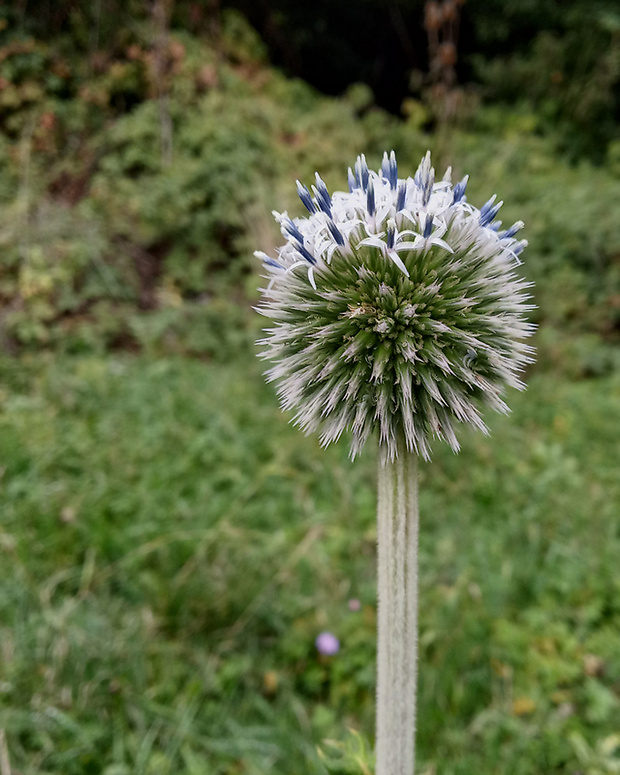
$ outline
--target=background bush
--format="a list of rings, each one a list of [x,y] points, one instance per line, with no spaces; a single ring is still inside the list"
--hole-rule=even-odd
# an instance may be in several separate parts
[[[363,150],[376,165],[384,148],[395,148],[403,170],[412,169],[429,146],[439,166],[458,159],[456,173],[472,172],[471,195],[479,204],[495,192],[507,200],[506,218],[524,217],[531,245],[526,269],[538,284],[539,322],[553,324],[542,341],[555,365],[567,360],[563,338],[585,337],[576,350],[576,373],[602,373],[614,368],[617,358],[611,347],[618,341],[620,228],[610,204],[620,199],[620,173],[613,143],[596,134],[614,128],[611,96],[616,86],[617,39],[613,11],[601,4],[577,66],[571,47],[576,48],[584,9],[577,3],[562,16],[562,42],[556,16],[522,16],[543,28],[530,48],[499,57],[496,45],[517,43],[508,31],[489,31],[484,13],[474,4],[466,11],[484,45],[476,66],[495,100],[463,119],[448,141],[428,132],[412,106],[424,104],[411,96],[406,122],[372,105],[372,92],[360,84],[350,87],[341,100],[323,97],[302,81],[289,79],[267,65],[265,46],[237,11],[212,9],[196,17],[194,27],[219,19],[217,31],[194,36],[180,28],[190,13],[183,3],[175,4],[165,36],[143,4],[115,6],[101,2],[97,41],[88,33],[93,7],[33,6],[25,16],[5,10],[0,51],[0,122],[3,126],[0,234],[1,342],[8,351],[47,345],[77,351],[110,347],[148,348],[218,355],[220,338],[208,334],[218,316],[243,337],[255,285],[253,248],[271,249],[280,240],[269,213],[275,207],[299,212],[292,183],[296,177],[309,181],[317,168],[331,186],[343,187],[345,167]],[[571,124],[560,92],[565,82],[569,93],[587,101],[588,88],[610,109],[605,119],[595,111],[594,129]],[[575,157],[587,149],[562,145],[565,136],[597,146],[594,161],[610,157],[603,167]],[[580,71],[566,71],[558,91],[546,89],[545,78],[563,66],[556,56]],[[234,299],[238,306],[232,311],[217,299]],[[112,9],[127,25],[111,25]],[[298,23],[282,10],[281,25]],[[599,83],[596,67],[606,74],[606,85]],[[414,17],[419,7],[400,9]],[[594,79],[586,87],[579,78]]]

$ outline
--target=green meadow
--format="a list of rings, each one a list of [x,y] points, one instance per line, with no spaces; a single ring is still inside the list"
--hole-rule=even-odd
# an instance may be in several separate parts
[[[0,717],[16,772],[31,773],[154,773],[325,773],[316,749],[327,738],[344,740],[351,728],[372,739],[375,635],[375,458],[371,451],[351,465],[344,444],[326,451],[288,425],[249,350],[230,363],[113,354],[99,357],[42,357],[2,361],[0,452],[2,456],[0,602]],[[421,473],[421,561],[419,758],[422,773],[608,773],[618,768],[620,581],[619,476],[620,380],[615,376],[578,383],[534,373],[527,393],[511,396],[513,414],[491,419],[491,438],[466,433],[460,456],[440,447]],[[341,638],[341,651],[332,658],[318,656],[313,640],[325,629]],[[361,611],[348,610],[352,598],[361,600]]]

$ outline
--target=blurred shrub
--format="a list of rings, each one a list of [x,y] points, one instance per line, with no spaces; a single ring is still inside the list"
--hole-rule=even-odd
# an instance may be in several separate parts
[[[359,99],[346,102],[324,99],[302,81],[289,81],[263,64],[264,50],[256,34],[237,12],[223,13],[220,47],[187,34],[171,34],[165,46],[165,71],[154,72],[155,38],[148,27],[124,40],[87,62],[63,60],[64,86],[48,85],[45,73],[57,66],[58,51],[9,27],[3,31],[8,42],[0,52],[0,70],[13,90],[32,78],[39,84],[32,100],[15,100],[0,109],[0,118],[10,130],[0,144],[0,156],[6,163],[0,178],[0,194],[8,203],[0,218],[0,299],[3,307],[0,330],[4,347],[55,345],[74,350],[114,346],[174,349],[216,357],[232,344],[221,327],[237,328],[232,336],[247,340],[247,314],[255,285],[253,249],[271,247],[278,238],[269,210],[296,198],[290,181],[296,175],[307,178],[319,167],[329,180],[332,168],[342,175],[343,148],[353,155],[365,147],[365,131],[355,120]],[[225,309],[224,298],[242,302],[241,310]],[[171,137],[171,154],[166,152],[166,131]],[[136,311],[154,311],[142,321]],[[278,189],[285,178],[285,195]]]
[[[506,200],[504,222],[523,218],[530,243],[524,269],[534,283],[543,360],[581,376],[615,370],[620,339],[620,224],[610,203],[620,201],[619,142],[610,142],[606,167],[584,161],[572,166],[558,155],[556,137],[541,135],[542,108],[534,98],[558,57],[569,67],[556,99],[586,99],[585,90],[568,85],[582,83],[573,71],[567,39],[555,36],[547,47],[535,42],[529,54],[497,65],[498,99],[517,99],[519,78],[528,83],[518,106],[488,105],[477,110],[468,126],[454,131],[450,148],[425,133],[414,100],[404,122],[375,107],[369,87],[357,83],[339,100],[323,97],[304,81],[288,79],[265,63],[264,45],[238,12],[224,12],[218,42],[173,30],[165,40],[163,70],[155,67],[156,36],[146,15],[105,50],[76,56],[88,44],[77,31],[51,45],[26,34],[9,14],[0,33],[0,126],[0,200],[0,346],[12,352],[21,347],[52,346],[74,351],[119,347],[180,352],[218,358],[250,341],[255,327],[250,308],[257,280],[253,249],[273,250],[281,238],[269,212],[274,208],[301,213],[293,182],[296,177],[310,183],[317,169],[332,188],[344,188],[346,167],[362,151],[376,167],[384,150],[395,148],[403,175],[410,173],[430,146],[438,169],[451,158],[459,161],[454,175],[471,174],[470,201],[480,204],[495,192]],[[605,86],[586,85],[602,99],[616,88],[613,56],[605,65],[586,59],[606,72]],[[617,46],[612,17],[597,15],[598,33]],[[549,58],[546,76],[536,56]],[[602,58],[612,55],[601,43]]]
[[[258,111],[253,110],[253,101],[227,99],[215,91],[197,101],[192,108],[189,122],[183,104],[172,105],[175,141],[174,162],[169,168],[162,164],[156,102],[149,100],[118,121],[102,140],[103,155],[92,180],[92,196],[95,208],[118,236],[157,253],[159,247],[165,255],[163,272],[175,281],[182,292],[197,293],[214,290],[208,272],[214,268],[240,270],[238,257],[251,254],[244,223],[244,210],[255,196],[258,177],[270,177],[268,161],[272,153],[269,121]]]
[[[617,9],[584,6],[567,10],[564,29],[541,32],[534,37],[528,49],[490,59],[481,53],[472,57],[477,78],[486,88],[488,99],[508,105],[527,105],[535,118],[537,130],[554,136],[557,148],[571,159],[588,156],[599,163],[604,162],[611,143],[618,140],[618,119],[620,115],[620,16]]]

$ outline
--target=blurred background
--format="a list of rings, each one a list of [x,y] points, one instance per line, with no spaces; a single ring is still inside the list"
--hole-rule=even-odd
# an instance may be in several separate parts
[[[496,192],[505,224],[525,220],[524,274],[535,283],[538,358],[524,394],[508,396],[511,417],[489,417],[490,438],[465,432],[459,457],[439,445],[421,473],[421,579],[418,768],[421,775],[598,775],[620,771],[620,113],[620,11],[616,0],[313,0],[11,0],[0,7],[0,775],[317,775],[365,772],[338,752],[352,728],[372,745],[375,641],[375,457],[370,449],[352,466],[345,443],[327,451],[289,426],[255,356],[262,320],[252,309],[262,283],[253,250],[273,251],[281,239],[270,210],[301,214],[294,179],[310,184],[317,169],[332,190],[346,188],[346,169],[362,151],[376,169],[384,150],[396,150],[401,176],[411,175],[429,147],[439,174],[450,164],[456,180],[469,172],[468,198],[479,207]],[[322,632],[337,636],[337,653],[321,653],[315,643]]]

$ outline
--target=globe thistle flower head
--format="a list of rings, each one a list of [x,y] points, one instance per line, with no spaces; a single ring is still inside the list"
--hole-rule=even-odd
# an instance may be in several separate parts
[[[487,432],[480,412],[485,405],[503,413],[509,410],[502,397],[507,387],[524,388],[519,374],[532,359],[533,349],[523,341],[534,331],[526,316],[530,309],[528,287],[517,271],[526,241],[515,237],[523,225],[520,221],[503,231],[496,217],[502,204],[493,197],[479,210],[466,198],[467,177],[452,186],[449,169],[443,179],[437,182],[428,152],[412,178],[399,179],[395,153],[384,154],[380,171],[370,171],[362,154],[348,173],[349,191],[330,193],[318,174],[311,189],[297,182],[298,193],[309,215],[301,219],[274,212],[285,240],[275,258],[258,251],[269,281],[257,310],[274,322],[261,341],[262,357],[272,362],[266,378],[277,383],[282,408],[294,411],[294,420],[305,432],[318,432],[324,446],[336,440],[346,431],[351,434],[351,454],[355,457],[376,428],[383,453],[392,460],[402,439],[408,450],[429,458],[432,438],[444,439],[456,452],[459,448],[455,427],[464,422]]]

